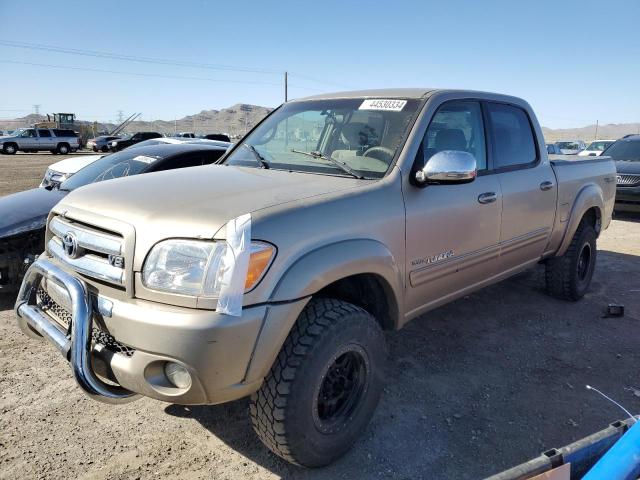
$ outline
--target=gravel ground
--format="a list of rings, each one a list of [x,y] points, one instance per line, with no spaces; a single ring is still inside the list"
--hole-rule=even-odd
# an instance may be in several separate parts
[[[559,447],[598,430],[624,414],[583,387],[586,383],[597,386],[635,412],[640,411],[640,399],[624,387],[640,386],[637,374],[640,312],[640,217],[618,217],[599,240],[598,264],[590,293],[578,304],[553,300],[542,293],[542,269],[538,268],[457,301],[413,321],[402,331],[388,334],[391,357],[383,399],[365,435],[344,458],[323,470],[303,470],[287,464],[267,452],[251,431],[246,400],[210,407],[182,407],[145,399],[123,406],[111,406],[88,400],[75,385],[67,364],[50,345],[27,338],[17,330],[11,309],[14,299],[0,295],[0,478],[180,478],[252,479],[275,478],[329,479],[352,478],[480,478],[527,460],[550,447]],[[0,195],[37,185],[46,165],[60,158],[47,155],[0,156]],[[625,318],[604,318],[604,309],[610,301],[626,304]]]

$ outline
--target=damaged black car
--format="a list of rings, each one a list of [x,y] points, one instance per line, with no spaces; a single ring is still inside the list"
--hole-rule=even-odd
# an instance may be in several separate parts
[[[138,174],[211,164],[217,160],[226,152],[228,146],[217,142],[213,146],[204,143],[190,144],[163,144],[126,150],[106,156],[80,170],[57,188],[38,188],[17,193],[0,198],[0,293],[18,291],[24,274],[30,265],[45,248],[45,230],[47,217],[51,209],[69,192],[88,184]]]

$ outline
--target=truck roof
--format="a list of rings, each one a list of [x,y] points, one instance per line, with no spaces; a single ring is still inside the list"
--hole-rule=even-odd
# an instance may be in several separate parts
[[[347,91],[327,93],[292,100],[289,102],[306,101],[310,100],[347,99],[368,97],[379,98],[398,98],[423,99],[434,93],[458,93],[462,92],[474,96],[499,100],[523,102],[520,98],[492,92],[487,92],[474,90],[458,89],[434,88],[422,87],[424,88],[396,88],[374,89]]]
[[[316,95],[293,100],[294,101],[319,100],[322,99],[349,98],[375,97],[386,98],[413,98],[417,99],[424,98],[427,94],[437,90],[432,88],[387,88],[385,89],[373,89],[335,92]]]

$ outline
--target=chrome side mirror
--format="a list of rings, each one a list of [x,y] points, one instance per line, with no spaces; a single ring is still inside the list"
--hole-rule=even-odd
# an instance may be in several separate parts
[[[428,184],[457,184],[473,182],[477,175],[477,163],[475,157],[470,153],[462,151],[452,150],[445,150],[435,154],[428,160],[426,165],[415,174],[415,180],[418,186],[425,186]]]

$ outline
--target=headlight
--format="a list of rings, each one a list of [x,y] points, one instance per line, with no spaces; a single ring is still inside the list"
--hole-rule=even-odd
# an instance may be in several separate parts
[[[117,141],[112,141],[111,144],[112,147],[116,147],[117,145]]]
[[[225,272],[235,267],[235,261],[232,255],[227,255],[228,244],[223,241],[215,241],[179,240],[164,240],[153,247],[144,264],[142,274],[142,281],[145,287],[155,290],[192,296],[219,297]],[[275,247],[269,244],[261,242],[252,242],[248,268],[245,283],[245,292],[251,289],[259,282],[270,263],[275,253]]]

